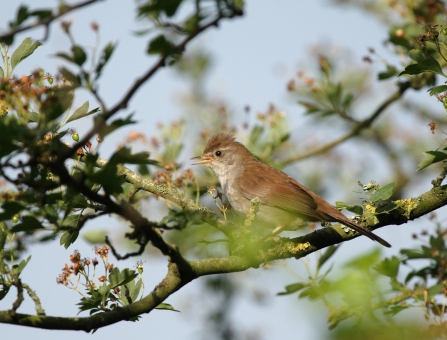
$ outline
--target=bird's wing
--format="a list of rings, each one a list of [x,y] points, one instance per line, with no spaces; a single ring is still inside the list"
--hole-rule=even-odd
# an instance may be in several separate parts
[[[244,197],[250,200],[257,197],[266,205],[273,206],[301,215],[306,219],[311,220],[320,220],[321,217],[316,210],[317,204],[312,196],[307,189],[301,186],[294,180],[275,169],[277,176],[269,176],[269,179],[264,175],[265,171],[259,171],[239,177],[238,185]]]

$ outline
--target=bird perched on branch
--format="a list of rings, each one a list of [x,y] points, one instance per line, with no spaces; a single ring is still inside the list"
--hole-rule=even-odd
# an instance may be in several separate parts
[[[219,133],[210,138],[202,155],[192,159],[201,159],[196,164],[202,164],[210,167],[218,178],[223,191],[232,207],[237,213],[246,215],[250,211],[252,199],[258,198],[261,202],[256,218],[270,225],[276,230],[282,230],[298,220],[330,222],[338,222],[349,227],[386,247],[392,247],[389,243],[365,228],[357,224],[345,216],[337,209],[322,198],[283,172],[268,165],[256,159],[245,146],[235,140],[233,134]]]

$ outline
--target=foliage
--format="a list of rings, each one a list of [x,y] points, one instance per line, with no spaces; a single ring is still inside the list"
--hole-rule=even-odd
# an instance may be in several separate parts
[[[138,262],[138,273],[127,268],[121,271],[108,261],[108,255],[109,249],[106,245],[102,247],[94,247],[95,254],[99,256],[103,264],[105,274],[96,279],[103,284],[98,287],[95,283],[96,266],[100,263],[96,257],[92,260],[85,258],[81,258],[81,254],[77,251],[70,255],[70,259],[71,265],[66,264],[56,282],[62,284],[78,292],[83,296],[79,305],[80,312],[85,311],[90,311],[90,315],[100,312],[105,312],[110,311],[119,306],[127,305],[136,301],[144,284],[141,275],[143,271],[143,264]],[[84,286],[87,292],[85,296],[79,289],[80,285]]]
[[[413,236],[421,241],[421,245],[415,249],[400,249],[400,256],[392,256],[384,259],[377,249],[354,259],[344,265],[345,269],[341,275],[335,275],[332,266],[325,265],[335,253],[338,247],[329,247],[325,252],[321,253],[314,272],[309,272],[309,280],[302,282],[298,282],[288,285],[279,295],[297,294],[300,299],[306,298],[315,301],[321,300],[327,308],[329,327],[334,328],[343,323],[355,323],[365,331],[383,332],[383,339],[394,333],[392,327],[399,327],[407,339],[415,337],[413,327],[408,328],[402,321],[394,321],[396,314],[405,314],[417,321],[423,319],[431,326],[424,331],[417,329],[416,333],[419,338],[446,337],[446,331],[444,321],[447,289],[445,267],[446,244],[444,240],[447,230],[436,220],[436,234],[429,236],[426,231]],[[409,310],[418,311],[419,315],[408,313]],[[421,259],[426,264],[421,267]],[[375,319],[373,325],[369,319]]]
[[[62,29],[71,44],[69,51],[58,52],[55,56],[69,64],[71,68],[61,67],[58,74],[52,75],[40,69],[17,76],[20,62],[39,52],[40,42],[27,38],[10,54],[9,47],[18,31],[49,24],[64,14],[96,1],[88,1],[72,6],[32,11],[25,6],[18,7],[17,17],[10,22],[11,31],[0,36],[3,65],[0,71],[0,174],[4,180],[0,184],[0,300],[17,290],[17,298],[11,309],[0,312],[0,322],[52,329],[56,327],[52,318],[46,316],[38,297],[20,276],[31,258],[23,259],[25,246],[57,239],[66,249],[76,243],[81,233],[90,241],[108,244],[94,248],[104,267],[103,275],[96,277],[97,259],[91,260],[74,251],[57,282],[81,293],[80,312],[90,311],[85,318],[64,318],[63,328],[90,331],[124,320],[136,321],[144,313],[157,309],[176,310],[164,300],[195,279],[213,274],[227,274],[258,267],[274,260],[303,258],[318,250],[326,248],[318,257],[315,270],[308,272],[310,278],[286,286],[282,296],[299,292],[299,297],[322,301],[329,311],[328,322],[336,337],[343,338],[346,324],[355,322],[360,333],[382,328],[391,331],[396,315],[411,309],[421,310],[427,321],[407,330],[408,336],[444,336],[446,229],[439,221],[435,231],[421,233],[425,243],[416,249],[400,249],[400,255],[383,258],[378,250],[352,258],[335,276],[330,264],[341,242],[360,236],[348,228],[336,225],[293,238],[272,235],[256,229],[253,217],[260,202],[254,199],[249,216],[237,216],[219,191],[216,179],[211,173],[199,170],[195,173],[182,163],[182,151],[192,152],[185,140],[189,133],[200,153],[209,136],[218,131],[235,132],[259,159],[278,168],[285,168],[311,156],[326,155],[307,173],[312,189],[319,192],[327,179],[343,179],[333,160],[345,160],[353,172],[359,159],[349,159],[349,153],[338,154],[334,147],[355,138],[362,151],[376,147],[384,152],[386,161],[394,171],[392,178],[360,185],[362,202],[355,204],[337,202],[337,208],[355,213],[357,222],[371,229],[403,223],[422,217],[447,204],[447,189],[442,183],[447,173],[445,148],[427,152],[422,138],[415,138],[382,114],[391,104],[400,101],[406,91],[426,89],[447,109],[447,86],[436,84],[436,79],[445,77],[447,25],[438,21],[445,8],[439,2],[429,12],[405,2],[401,22],[390,28],[388,42],[394,54],[401,57],[399,64],[381,57],[371,47],[367,62],[380,60],[385,68],[377,73],[379,83],[394,82],[394,91],[381,103],[374,102],[367,116],[359,114],[369,75],[360,69],[347,72],[340,61],[321,51],[315,55],[317,70],[314,75],[301,72],[287,83],[288,92],[319,128],[341,126],[347,133],[331,142],[314,136],[317,129],[310,128],[303,132],[302,149],[297,150],[286,113],[271,104],[265,112],[257,112],[253,124],[233,125],[228,106],[207,96],[203,81],[211,61],[205,52],[185,53],[191,40],[226,19],[232,19],[243,15],[244,1],[196,1],[194,6],[183,0],[167,1],[137,1],[137,17],[150,23],[150,29],[138,33],[149,37],[146,52],[157,59],[129,88],[121,100],[111,106],[101,96],[99,85],[118,44],[111,42],[94,48],[100,53],[90,53],[71,31],[71,22],[62,21]],[[100,148],[115,131],[135,123],[132,113],[124,118],[114,117],[124,109],[140,87],[166,65],[173,67],[193,85],[183,119],[158,128],[158,136],[150,137],[135,131],[105,160]],[[142,255],[150,244],[167,258],[168,268],[166,275],[146,296],[143,290],[142,261],[137,262],[137,270],[113,267],[108,258],[109,250],[119,259]],[[227,317],[236,289],[228,276],[207,280],[210,290],[222,292],[222,303],[212,312],[215,332],[225,338],[225,330],[232,330]],[[107,236],[107,230],[84,231],[105,214],[124,222],[130,228],[123,237],[137,245],[138,251],[120,256]],[[438,170],[432,189],[413,198],[403,198],[409,185],[420,183],[413,173],[416,168],[429,175]],[[418,123],[430,121],[428,131],[444,133],[441,120],[412,108],[411,112]],[[24,289],[36,305],[37,320],[16,313],[23,300]],[[156,221],[145,217],[143,203],[160,199],[164,202],[155,209],[163,217]],[[86,92],[94,98],[94,105],[83,98],[81,107],[73,107],[74,98]],[[91,128],[76,132],[71,126],[73,121],[92,122]],[[94,34],[99,34],[99,26],[92,24]],[[431,165],[443,162],[442,171]],[[251,115],[251,108],[245,107],[245,115]],[[422,151],[427,160],[419,162]]]

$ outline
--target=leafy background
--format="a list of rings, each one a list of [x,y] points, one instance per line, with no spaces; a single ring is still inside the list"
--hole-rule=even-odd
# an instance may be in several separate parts
[[[371,46],[385,55],[387,50],[381,44],[388,34],[379,23],[356,9],[336,7],[329,1],[318,1],[301,4],[295,1],[268,2],[247,1],[246,14],[242,19],[224,23],[220,28],[208,32],[192,45],[192,49],[204,49],[213,57],[213,67],[206,79],[205,87],[208,97],[226,101],[233,111],[235,122],[245,121],[244,106],[249,104],[253,112],[260,111],[265,112],[270,102],[286,112],[291,123],[291,133],[299,138],[300,132],[308,126],[311,118],[302,116],[303,110],[288,95],[284,85],[297,70],[310,69],[316,65],[309,58],[309,52],[317,46],[328,52],[343,53],[348,49],[352,63],[361,64],[361,58]],[[231,309],[230,317],[237,328],[253,338],[262,333],[265,338],[293,339],[298,336],[317,340],[328,334],[325,313],[320,313],[313,303],[292,298],[274,297],[285,285],[298,280],[280,263],[268,269],[234,274],[236,283],[241,285],[239,294],[229,302]],[[1,325],[1,335],[20,338],[42,336],[50,339],[63,337],[67,339],[89,336],[126,336],[131,329],[132,334],[160,339],[175,337],[182,339],[196,338],[207,326],[205,317],[216,303],[221,303],[223,293],[215,290],[212,298],[201,294],[204,285],[199,280],[182,289],[182,293],[171,297],[168,301],[183,313],[155,311],[138,323],[129,324],[123,323],[107,327],[92,335],[85,335],[80,333],[23,329],[7,325]],[[101,89],[106,101],[113,102],[150,62],[143,52],[145,44],[131,32],[144,28],[134,21],[134,4],[107,3],[107,14],[99,16],[97,10],[101,5],[86,8],[63,19],[73,19],[72,34],[94,43],[90,28],[91,21],[99,22],[102,42],[117,41],[119,45],[104,77]],[[188,89],[188,82],[179,77],[175,71],[167,69],[157,75],[152,82],[145,84],[130,105],[128,112],[136,111],[138,125],[123,129],[113,137],[118,147],[130,131],[139,130],[150,136],[156,134],[157,121],[167,124],[185,113],[182,100]],[[33,246],[33,258],[23,275],[24,281],[36,283],[33,287],[41,297],[49,315],[75,315],[78,296],[57,285],[53,279],[58,273],[54,270],[63,266],[72,250],[66,250],[55,243]],[[68,41],[57,29],[53,29],[51,39],[20,65],[21,71],[41,67],[55,74],[61,60],[54,58],[56,52],[69,49]],[[408,247],[412,244],[411,234],[418,230],[417,223],[424,223],[425,218],[405,226],[384,228],[377,233],[396,247],[382,252],[388,256],[404,245]],[[386,181],[386,171],[377,166],[371,167],[379,157],[374,150],[366,150],[356,152],[371,152],[371,164],[364,164],[355,177],[365,182],[372,178]],[[146,287],[153,287],[165,269],[165,261],[147,258],[144,275]],[[375,246],[367,238],[359,238],[349,243],[349,251],[337,254],[335,260],[341,262],[349,260],[349,253],[363,253]],[[2,6],[3,18],[13,18],[17,5],[9,2]],[[295,272],[305,275],[303,261],[290,261],[286,263]],[[370,99],[364,97],[361,108],[367,108],[370,100],[384,97],[389,93],[372,91]],[[92,246],[84,241],[75,246],[85,256],[90,256]],[[330,189],[324,196],[331,202],[346,199]],[[119,222],[104,218],[101,222],[110,228],[120,230]],[[28,299],[21,308],[24,312],[33,312],[32,303]],[[185,160],[196,154],[196,150],[185,149],[182,156]],[[427,97],[426,93],[411,92],[412,100]],[[304,169],[319,159],[310,159],[297,166]],[[414,194],[429,189],[430,183],[426,182],[425,187],[412,188]],[[36,40],[44,34],[39,28],[31,34]],[[421,137],[430,138],[430,130],[421,128]],[[53,1],[39,1],[39,7],[55,5]],[[118,265],[131,268],[136,264],[132,260]],[[331,136],[330,130],[324,129],[314,134]],[[341,150],[349,152],[353,142],[348,142]],[[75,123],[71,126],[80,131],[86,128]],[[87,99],[78,97],[76,108]],[[189,133],[192,139],[198,133],[191,128]],[[17,35],[16,44],[26,36]],[[4,299],[1,304],[9,305],[12,301]],[[112,232],[112,238],[119,238],[120,234]],[[433,106],[440,109],[433,97]],[[293,174],[296,169],[288,169]]]

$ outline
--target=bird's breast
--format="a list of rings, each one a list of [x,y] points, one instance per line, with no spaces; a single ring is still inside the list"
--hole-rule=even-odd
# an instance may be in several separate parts
[[[227,199],[234,210],[239,213],[244,214],[248,213],[250,207],[250,203],[248,199],[241,194],[241,191],[238,185],[237,177],[233,176],[227,176],[226,174],[218,177],[221,185],[222,190]]]

